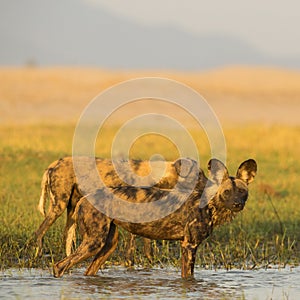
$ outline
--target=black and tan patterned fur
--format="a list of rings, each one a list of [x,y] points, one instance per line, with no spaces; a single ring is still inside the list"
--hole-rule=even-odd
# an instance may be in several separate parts
[[[54,276],[59,277],[77,263],[94,255],[94,259],[86,271],[85,275],[95,275],[101,266],[118,245],[118,225],[132,233],[151,239],[179,240],[181,244],[182,261],[181,276],[185,278],[193,276],[196,251],[200,243],[210,235],[214,227],[232,220],[236,214],[243,209],[248,197],[248,185],[255,177],[257,168],[255,160],[249,159],[241,164],[235,177],[229,176],[227,169],[222,162],[212,158],[208,165],[209,180],[195,162],[187,159],[175,161],[174,166],[180,176],[178,177],[179,187],[175,193],[154,187],[143,188],[123,186],[113,188],[108,192],[101,188],[91,197],[97,200],[105,199],[113,201],[115,196],[119,197],[127,201],[141,203],[158,200],[164,198],[169,203],[173,196],[177,199],[184,197],[191,178],[198,178],[195,187],[186,200],[180,207],[170,214],[159,219],[145,223],[131,223],[112,218],[96,209],[86,197],[81,198],[76,208],[75,214],[80,233],[82,237],[82,242],[75,252],[54,265]],[[200,205],[201,198],[205,185],[214,192],[206,205]],[[189,169],[188,175],[184,176],[178,172],[183,162]]]
[[[39,210],[45,218],[36,231],[35,236],[38,248],[38,252],[41,254],[43,238],[49,228],[66,209],[67,211],[67,219],[65,231],[66,247],[66,254],[70,255],[75,236],[75,229],[73,220],[73,216],[76,205],[80,198],[85,195],[81,190],[76,177],[73,167],[73,161],[72,157],[66,157],[51,163],[44,173],[41,184],[41,195],[38,207]],[[117,161],[117,163],[122,166],[121,171],[127,182],[134,181],[134,185],[140,185],[135,176],[133,179],[133,174],[140,176],[145,176],[149,174],[152,167],[160,168],[163,162],[157,162],[153,161],[150,166],[149,161],[129,160],[129,165],[127,161]],[[97,169],[105,185],[112,187],[129,185],[119,177],[111,160],[96,158]],[[165,172],[161,178],[154,178],[147,184],[165,188],[171,188],[177,181],[177,174],[172,166],[172,162],[165,162]],[[91,160],[83,156],[80,161],[87,172],[93,167]],[[49,197],[49,206],[47,212],[45,210],[46,202]],[[128,248],[133,250],[132,236]],[[128,250],[128,257],[132,257],[132,253]],[[132,263],[129,258],[126,264],[131,265]],[[150,259],[150,254],[146,252],[146,254]],[[143,241],[149,244],[149,241]]]

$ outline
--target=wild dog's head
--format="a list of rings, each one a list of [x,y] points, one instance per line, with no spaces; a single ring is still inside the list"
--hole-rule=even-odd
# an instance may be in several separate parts
[[[257,171],[257,166],[256,162],[252,159],[246,160],[240,165],[238,169],[235,177],[229,176],[228,170],[222,162],[216,159],[210,159],[208,166],[210,180],[218,187],[214,197],[212,200],[225,208],[233,212],[237,212],[241,211],[244,207],[248,197],[248,184],[253,181]]]

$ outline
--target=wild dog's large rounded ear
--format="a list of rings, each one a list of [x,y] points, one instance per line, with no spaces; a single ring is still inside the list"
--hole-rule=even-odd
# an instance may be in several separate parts
[[[208,164],[208,168],[209,174],[210,179],[219,185],[225,180],[229,178],[229,174],[227,169],[226,167],[220,160],[216,159],[211,159]]]
[[[173,164],[177,173],[180,177],[186,178],[191,172],[193,170],[196,163],[197,162],[191,159],[181,158],[179,159],[177,159]]]
[[[239,167],[237,173],[236,178],[243,180],[244,182],[248,184],[253,181],[255,176],[257,172],[257,164],[255,160],[251,159],[244,161]]]

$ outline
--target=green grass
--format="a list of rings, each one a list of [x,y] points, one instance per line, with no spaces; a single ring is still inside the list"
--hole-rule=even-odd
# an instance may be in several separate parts
[[[250,196],[245,209],[233,222],[216,229],[212,235],[198,249],[197,264],[206,268],[232,267],[245,268],[267,267],[273,264],[290,265],[298,265],[300,258],[300,208],[300,192],[299,177],[300,163],[298,156],[300,145],[300,127],[256,126],[227,128],[224,132],[227,144],[227,163],[230,173],[234,175],[238,166],[243,160],[253,157],[258,163],[258,176],[250,187]],[[34,247],[26,244],[43,219],[36,209],[40,194],[40,182],[44,170],[52,161],[72,153],[73,125],[32,125],[30,126],[0,126],[0,133],[0,244],[0,270],[12,267],[49,267],[64,256],[63,230],[65,222],[65,215],[54,224],[46,235],[44,243],[44,257],[34,259]],[[167,159],[175,159],[178,155],[176,148],[171,142],[161,137],[159,143],[155,142],[157,137],[149,136],[135,142],[130,152],[131,157],[146,159],[159,152]],[[178,243],[169,241],[154,241],[153,245],[154,251],[152,264],[179,266],[180,251]],[[110,157],[110,147],[116,128],[106,128],[97,144],[97,156]],[[190,132],[195,139],[201,156],[201,166],[206,170],[206,163],[210,157],[208,144],[202,134],[195,131]],[[108,264],[124,263],[124,245],[126,241],[126,232],[121,232],[120,244]],[[145,266],[150,264],[143,256],[142,239],[137,239],[138,248],[135,255],[136,263]]]

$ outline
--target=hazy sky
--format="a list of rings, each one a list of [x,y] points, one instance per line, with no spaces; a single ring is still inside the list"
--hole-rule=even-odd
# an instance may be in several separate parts
[[[92,5],[100,5],[112,12],[132,20],[150,25],[161,24],[165,24],[179,27],[190,32],[205,34],[206,33],[223,33],[238,37],[251,44],[261,51],[274,55],[295,56],[300,56],[300,0],[253,0],[249,1],[237,0],[228,0],[224,1],[220,0],[182,0],[178,1],[174,0],[96,0],[81,0]]]

